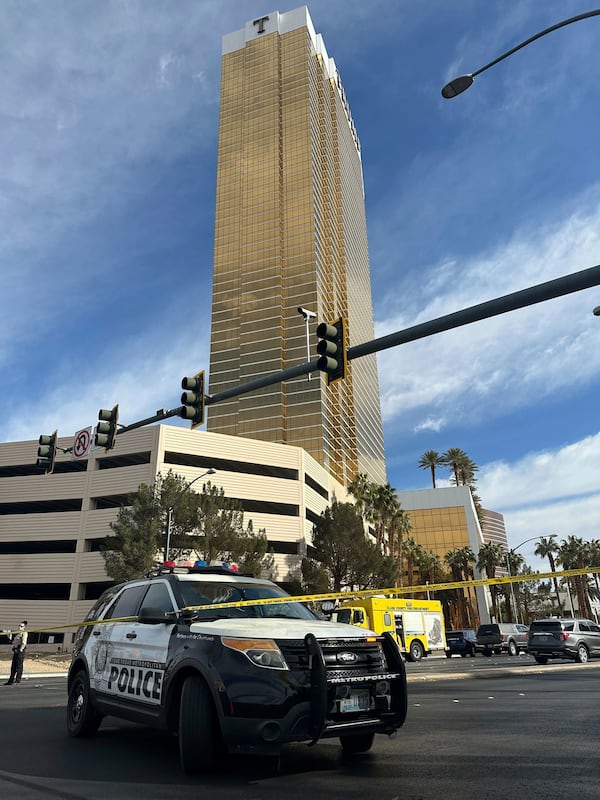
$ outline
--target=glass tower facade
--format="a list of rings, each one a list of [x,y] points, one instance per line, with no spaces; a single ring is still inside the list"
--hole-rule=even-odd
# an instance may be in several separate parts
[[[339,74],[320,37],[315,32],[306,6],[283,14],[271,12],[223,38],[211,333],[210,390],[211,395],[271,373],[316,359],[316,323],[346,318],[348,347],[370,340],[374,334],[360,145]],[[314,373],[209,406],[208,431],[301,446],[345,486],[361,471],[376,483],[385,483],[386,477],[376,355],[349,361],[346,378],[327,386],[324,374]],[[312,311],[307,346],[307,327],[298,307]]]

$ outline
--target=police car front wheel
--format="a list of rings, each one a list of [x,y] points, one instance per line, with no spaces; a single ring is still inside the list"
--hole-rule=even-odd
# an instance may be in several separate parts
[[[210,691],[204,679],[199,675],[191,675],[186,678],[181,692],[179,720],[179,746],[181,767],[185,773],[191,774],[209,771],[215,767],[220,738],[216,712]]]
[[[93,706],[90,698],[88,677],[82,669],[75,675],[69,691],[67,709],[67,729],[70,736],[83,738],[95,735],[102,720],[102,716]]]

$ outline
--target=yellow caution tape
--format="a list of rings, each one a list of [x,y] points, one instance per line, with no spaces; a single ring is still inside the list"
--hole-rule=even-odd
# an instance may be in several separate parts
[[[278,597],[242,601],[207,604],[182,608],[180,611],[193,611],[252,606],[273,605],[294,602],[323,602],[327,600],[349,600],[376,597],[396,597],[410,594],[494,585],[499,585],[544,580],[550,578],[567,578],[582,575],[600,573],[600,566],[550,572],[462,581],[456,581],[433,584],[425,584],[379,589],[373,589]],[[96,620],[87,620],[75,623],[43,628],[30,629],[27,633],[52,632],[74,628],[122,622],[137,622],[138,616],[125,617]],[[13,635],[19,631],[1,631],[5,635]]]

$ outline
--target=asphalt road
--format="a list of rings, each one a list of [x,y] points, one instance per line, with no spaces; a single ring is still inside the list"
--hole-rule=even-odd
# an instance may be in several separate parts
[[[70,740],[64,728],[66,681],[63,677],[32,679],[19,686],[0,687],[0,797],[10,800],[105,800],[175,798],[183,800],[205,796],[213,800],[364,800],[440,800],[529,798],[536,800],[574,795],[580,800],[597,800],[600,774],[600,661],[585,665],[562,663],[542,668],[532,662],[502,656],[495,659],[433,659],[409,667],[409,716],[406,724],[394,739],[379,737],[370,753],[345,759],[336,740],[323,741],[314,746],[292,745],[284,748],[278,775],[262,759],[231,758],[220,773],[203,778],[191,778],[180,773],[176,738],[117,720],[105,720],[95,740]]]

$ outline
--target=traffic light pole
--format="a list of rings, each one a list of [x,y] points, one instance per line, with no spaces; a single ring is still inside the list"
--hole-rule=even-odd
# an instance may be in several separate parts
[[[476,305],[349,348],[346,353],[348,361],[475,322],[589,288],[600,285],[600,264],[593,267],[481,303]],[[311,362],[265,376],[211,396],[206,396],[205,405],[210,405],[319,370],[317,358]]]
[[[595,286],[600,285],[600,265],[540,284],[467,308],[374,340],[349,348],[347,356],[349,360],[413,341],[468,324],[549,300]]]
[[[593,267],[515,292],[411,327],[349,348],[346,355],[348,361],[475,322],[600,285],[600,264]],[[319,371],[319,358],[304,364],[264,376],[216,394],[204,396],[204,405],[209,406],[269,386]],[[183,405],[173,409],[161,409],[153,416],[118,428],[116,435],[176,416],[185,416]]]

